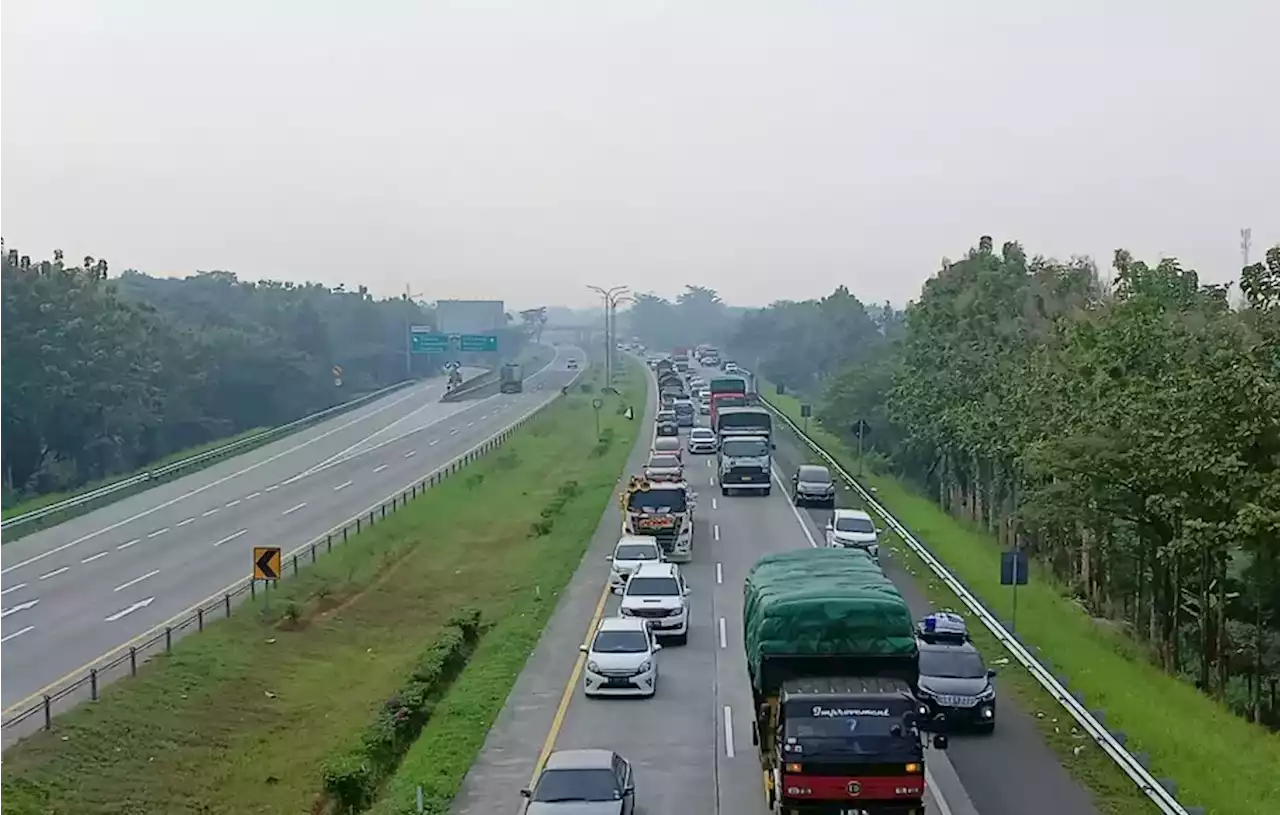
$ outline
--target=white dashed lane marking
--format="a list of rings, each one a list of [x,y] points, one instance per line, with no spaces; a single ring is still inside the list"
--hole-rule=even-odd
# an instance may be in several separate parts
[[[21,589],[26,587],[28,584],[24,582],[6,589],[0,590],[0,596],[2,596]]]
[[[334,487],[334,491],[339,491],[349,486],[353,483],[350,479]]]
[[[35,628],[29,625],[19,631],[0,637],[0,643],[3,643],[30,632]]]
[[[247,533],[248,529],[242,529],[218,541],[214,542],[213,546],[218,547]]]
[[[140,539],[134,539],[123,544],[117,546],[117,550],[123,550],[128,548],[140,542]]]
[[[161,535],[166,533],[170,528],[166,527],[152,532],[147,535],[147,538],[154,538]]]
[[[289,515],[307,506],[307,502],[303,502],[282,512],[282,515],[285,516]]]
[[[176,526],[181,527],[189,524],[194,523],[195,519],[193,518],[188,518],[179,522]]]
[[[39,577],[41,581],[49,579],[69,571],[70,567],[69,566],[65,566],[49,572]]]
[[[103,551],[80,560],[82,564],[85,564],[101,558],[107,556],[109,552]]]
[[[135,585],[158,574],[160,570],[156,569],[149,572],[141,576],[127,582],[113,589],[115,593]]]

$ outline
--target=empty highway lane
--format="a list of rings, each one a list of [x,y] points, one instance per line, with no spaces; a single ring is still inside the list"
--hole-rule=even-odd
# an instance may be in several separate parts
[[[443,379],[429,380],[260,448],[4,546],[2,578],[3,704],[6,710],[173,617],[248,574],[254,545],[296,547],[367,510],[548,402],[577,372],[565,369],[569,358],[583,358],[577,349],[560,348],[549,366],[527,378],[525,392],[445,404],[439,401],[445,390]]]

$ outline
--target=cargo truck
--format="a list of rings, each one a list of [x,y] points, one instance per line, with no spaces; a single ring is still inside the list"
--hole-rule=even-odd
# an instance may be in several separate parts
[[[621,499],[623,514],[623,534],[650,536],[656,539],[666,560],[679,563],[691,561],[696,498],[686,482],[653,481],[640,477],[632,477]]]
[[[519,364],[513,363],[507,363],[502,366],[500,372],[500,393],[521,393],[523,390],[523,381],[522,368]]]
[[[759,752],[769,808],[785,815],[839,815],[855,812],[871,815],[924,815],[926,720],[928,711],[914,694],[919,675],[918,652],[910,611],[894,586],[866,553],[859,550],[807,548],[764,556],[750,570],[744,588],[743,629],[746,658],[756,712],[751,737]],[[933,747],[945,749],[947,737],[933,735]]]
[[[772,440],[772,416],[766,408],[755,406],[744,407],[722,407],[717,411],[715,431],[721,443],[727,438],[735,436],[760,436]]]
[[[739,377],[715,377],[708,383],[711,425],[715,430],[719,411],[722,407],[739,406],[747,406],[747,382],[745,378]]]

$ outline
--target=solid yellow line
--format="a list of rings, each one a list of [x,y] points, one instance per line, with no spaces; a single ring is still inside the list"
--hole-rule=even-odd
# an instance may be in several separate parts
[[[528,785],[529,789],[535,785],[542,770],[554,747],[585,664],[586,654],[580,652],[576,661],[572,672],[565,686],[550,728],[543,744]],[[606,582],[588,628],[587,637],[596,629],[603,615],[607,600],[610,594],[610,585]]]

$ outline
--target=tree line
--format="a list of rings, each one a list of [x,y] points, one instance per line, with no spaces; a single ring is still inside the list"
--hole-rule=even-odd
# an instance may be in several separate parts
[[[2,438],[3,494],[6,506],[33,495],[71,489],[95,480],[141,468],[170,454],[256,428],[279,425],[405,379],[408,374],[435,373],[443,359],[406,355],[407,326],[434,324],[433,308],[406,298],[377,299],[365,289],[269,281],[247,282],[226,271],[203,272],[184,278],[156,278],[130,270],[109,278],[107,261],[88,257],[77,265],[56,252],[51,260],[34,261],[14,250],[3,252]],[[517,324],[504,330],[499,346],[510,350],[525,334]]]
[[[872,465],[912,483],[956,515],[988,530],[1006,547],[1021,547],[1044,564],[1093,615],[1118,621],[1151,647],[1156,661],[1253,720],[1280,726],[1275,687],[1280,677],[1280,246],[1242,271],[1235,305],[1228,287],[1207,285],[1172,258],[1150,266],[1122,250],[1115,252],[1112,276],[1104,277],[1089,259],[1031,258],[1013,241],[997,250],[985,236],[961,261],[946,261],[905,311],[865,308],[843,287],[823,300],[775,304],[740,319],[728,346],[748,368],[755,361],[764,377],[807,393],[823,426],[853,442],[853,427],[863,419]]]

